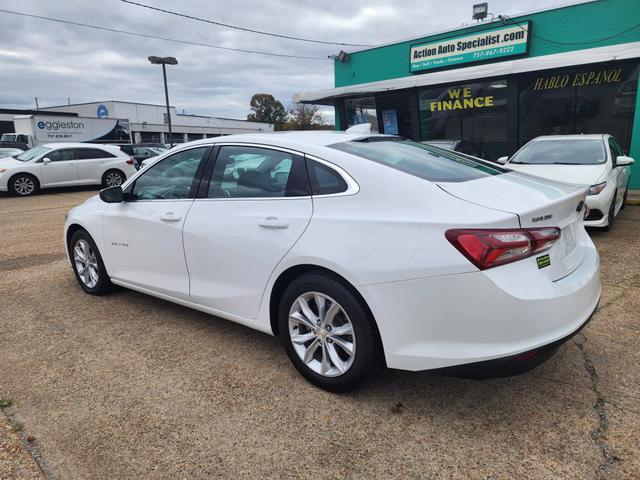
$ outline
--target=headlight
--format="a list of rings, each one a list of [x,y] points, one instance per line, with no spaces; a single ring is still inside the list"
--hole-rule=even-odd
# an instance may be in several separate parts
[[[600,193],[606,186],[607,185],[606,181],[598,184],[590,186],[587,192],[587,195],[596,195]]]

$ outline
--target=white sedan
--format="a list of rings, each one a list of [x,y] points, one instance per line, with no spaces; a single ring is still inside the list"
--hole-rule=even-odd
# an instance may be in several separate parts
[[[100,185],[107,187],[120,185],[135,173],[134,160],[117,146],[83,143],[52,143],[36,147],[12,157],[0,159],[0,191],[7,191],[19,196],[28,196],[37,193],[41,188],[86,185]]]
[[[592,134],[590,135],[558,135],[537,137],[526,144],[510,158],[502,157],[499,161],[511,169],[562,182],[587,185],[589,189],[586,203],[590,211],[584,225],[591,227],[603,227],[608,230],[612,227],[615,217],[623,206],[626,199],[630,173],[630,166],[635,162],[632,158],[625,156],[618,142],[611,135]]]
[[[337,132],[290,132],[275,134],[248,134],[190,142],[160,156],[120,187],[109,188],[69,212],[64,228],[67,253],[79,284],[89,294],[104,294],[118,285],[206,312],[279,337],[294,366],[313,384],[332,391],[350,390],[379,365],[414,371],[464,365],[492,374],[514,374],[541,363],[588,321],[600,300],[599,255],[583,227],[585,188],[558,183],[510,171],[490,163],[433,147],[386,136]]]

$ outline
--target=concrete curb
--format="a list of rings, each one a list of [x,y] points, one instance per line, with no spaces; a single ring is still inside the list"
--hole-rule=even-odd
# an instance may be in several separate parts
[[[638,206],[640,206],[640,190],[629,190],[627,194],[627,199],[625,203],[625,205]]]

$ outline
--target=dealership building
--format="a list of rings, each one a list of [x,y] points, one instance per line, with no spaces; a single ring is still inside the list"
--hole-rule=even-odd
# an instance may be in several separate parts
[[[117,119],[124,128],[120,129],[118,141],[138,143],[170,143],[169,138],[166,105],[159,105],[110,100],[105,101],[71,104],[47,107],[36,110],[0,110],[0,122],[4,121],[4,125],[0,124],[4,133],[13,131],[12,120],[14,116],[27,114],[40,115],[68,115],[73,116]],[[273,131],[273,126],[267,123],[251,122],[244,120],[185,114],[177,112],[175,107],[170,107],[173,141],[179,143],[205,138],[231,134],[264,132]]]
[[[416,140],[468,140],[476,144],[487,158],[494,160],[513,153],[526,142],[539,135],[593,133],[609,133],[617,138],[627,153],[638,161],[633,167],[630,188],[640,189],[640,107],[637,93],[640,58],[640,1],[622,0],[601,0],[568,3],[562,6],[513,16],[500,16],[500,12],[489,13],[486,20],[429,35],[340,54],[334,60],[335,89],[300,93],[296,98],[299,102],[334,106],[336,110],[336,125],[343,130],[357,123],[372,123],[374,129],[382,133],[395,134]]]

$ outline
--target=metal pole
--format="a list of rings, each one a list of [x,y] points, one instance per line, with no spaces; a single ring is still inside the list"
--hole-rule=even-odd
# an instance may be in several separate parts
[[[171,120],[170,113],[168,90],[166,72],[166,67],[165,63],[162,63],[163,77],[164,81],[165,97],[166,102],[167,118],[169,134],[170,139],[169,142],[171,147],[173,147],[173,140]]]

